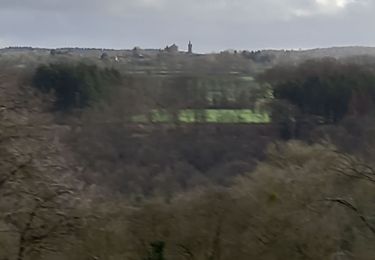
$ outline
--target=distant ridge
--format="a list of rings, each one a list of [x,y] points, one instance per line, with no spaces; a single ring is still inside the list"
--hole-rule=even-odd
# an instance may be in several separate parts
[[[332,47],[294,50],[278,49],[267,49],[255,51],[255,52],[267,55],[271,55],[279,61],[286,60],[292,60],[299,61],[307,59],[330,57],[339,59],[344,58],[348,58],[354,56],[375,56],[375,47],[365,46],[345,46],[341,47]],[[19,53],[22,54],[30,52],[44,55],[49,54],[52,50],[63,51],[75,56],[75,55],[88,57],[99,56],[104,52],[105,52],[113,56],[130,55],[133,53],[134,49],[122,49],[100,48],[67,47],[59,48],[45,48],[22,46],[12,46],[0,49],[0,54],[15,54]],[[154,56],[160,52],[161,48],[147,48],[143,49],[137,47],[140,53],[147,55]],[[205,55],[213,55],[221,53],[217,52],[218,53],[202,54]],[[242,50],[232,53],[242,53]],[[245,50],[246,52],[250,51]]]

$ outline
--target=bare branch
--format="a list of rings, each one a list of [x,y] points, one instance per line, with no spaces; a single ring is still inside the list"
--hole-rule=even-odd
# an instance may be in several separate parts
[[[372,226],[367,219],[360,211],[359,209],[349,202],[347,200],[339,198],[327,198],[326,201],[337,203],[342,206],[349,209],[355,213],[368,228],[375,236],[375,227]]]
[[[1,180],[0,181],[0,188],[13,177],[18,173],[28,167],[32,161],[32,160],[31,156],[27,161],[23,163],[18,166],[13,170],[6,176]]]

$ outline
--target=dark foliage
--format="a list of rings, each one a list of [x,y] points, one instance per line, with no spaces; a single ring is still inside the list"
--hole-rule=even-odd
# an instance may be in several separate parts
[[[165,260],[164,254],[165,242],[161,241],[156,241],[158,242],[151,243],[151,249],[147,258],[144,259],[146,260]]]
[[[375,99],[375,73],[370,68],[358,65],[341,63],[335,60],[327,59],[325,60],[309,61],[297,66],[277,67],[267,72],[261,77],[273,86],[275,98],[279,100],[285,100],[297,107],[303,115],[320,116],[325,123],[337,123],[349,114],[367,114],[371,112],[372,104]]]
[[[33,78],[33,85],[44,93],[54,92],[56,96],[56,101],[55,105],[57,110],[67,111],[76,108],[81,108],[86,107],[108,95],[112,86],[120,84],[121,79],[119,72],[113,69],[101,69],[95,65],[89,65],[82,63],[77,64],[56,64],[42,65],[38,67]]]

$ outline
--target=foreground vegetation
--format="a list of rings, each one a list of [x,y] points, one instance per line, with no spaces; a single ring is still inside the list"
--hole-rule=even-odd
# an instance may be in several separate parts
[[[160,77],[133,75],[111,68],[73,62],[43,65],[32,70],[4,66],[0,74],[0,195],[0,259],[17,260],[48,259],[155,260],[308,259],[352,259],[369,260],[375,257],[374,186],[375,181],[374,150],[374,67],[334,60],[318,60],[300,64],[273,68],[255,78],[240,79],[230,76],[211,77],[188,73]]]

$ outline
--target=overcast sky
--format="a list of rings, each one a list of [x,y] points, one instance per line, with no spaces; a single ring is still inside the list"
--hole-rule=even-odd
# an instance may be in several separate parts
[[[375,46],[375,0],[0,0],[0,47],[13,46],[68,47],[130,48],[137,46],[144,48],[161,48],[168,44],[176,43],[182,49],[186,49],[188,40],[193,41],[195,51],[208,52],[229,49],[245,49],[250,50],[271,48],[290,49],[356,45]]]

